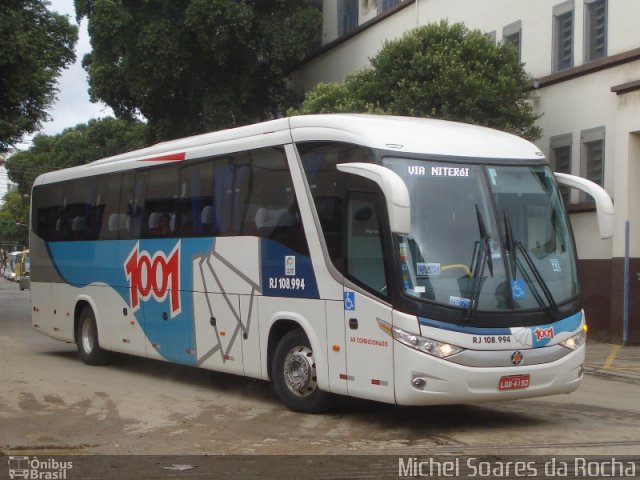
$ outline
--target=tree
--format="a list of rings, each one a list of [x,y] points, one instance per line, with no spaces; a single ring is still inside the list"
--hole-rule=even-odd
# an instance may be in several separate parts
[[[143,115],[159,139],[164,140],[262,120],[280,114],[291,101],[285,77],[319,41],[322,17],[320,11],[312,5],[313,0],[162,0],[142,2],[128,2],[109,0],[75,0],[77,18],[87,17],[92,50],[82,61],[89,76],[90,94],[92,101],[104,101],[121,119]]]
[[[68,17],[47,10],[48,1],[42,0],[4,0],[0,12],[0,152],[7,150],[9,146],[19,141],[25,134],[35,132],[48,117],[46,111],[55,100],[56,82],[62,70],[75,61],[74,46],[77,40],[77,27],[69,23]]]
[[[57,135],[51,136],[39,134],[33,138],[32,146],[29,150],[16,153],[8,158],[5,163],[10,179],[18,184],[18,192],[22,195],[30,193],[33,182],[38,175],[50,171],[85,164],[92,161],[147,146],[147,126],[139,121],[118,120],[113,118],[92,119],[86,124],[80,124],[68,129]]]
[[[0,244],[13,243],[16,245],[28,245],[28,235],[29,203],[18,191],[14,189],[6,193],[3,199],[3,203],[0,207]]]
[[[386,42],[382,50],[372,59],[370,67],[348,76],[342,84],[320,84],[306,94],[302,105],[289,113],[363,112],[428,117],[472,123],[504,130],[534,140],[541,136],[541,129],[533,124],[537,118],[528,100],[527,77],[514,49],[506,44],[497,45],[479,30],[469,30],[462,24],[449,25],[446,21],[413,29],[399,39]]]

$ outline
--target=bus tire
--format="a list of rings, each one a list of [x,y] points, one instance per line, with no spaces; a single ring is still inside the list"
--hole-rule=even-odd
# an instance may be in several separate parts
[[[99,344],[98,331],[94,313],[91,307],[85,306],[80,313],[76,338],[78,347],[79,356],[86,365],[104,365],[108,360],[108,352],[102,349]]]
[[[307,337],[301,329],[294,329],[285,334],[276,346],[271,367],[271,376],[276,394],[281,401],[290,409],[297,412],[310,413],[319,413],[324,411],[328,408],[330,401],[330,394],[319,389],[317,384],[316,367],[314,355]]]

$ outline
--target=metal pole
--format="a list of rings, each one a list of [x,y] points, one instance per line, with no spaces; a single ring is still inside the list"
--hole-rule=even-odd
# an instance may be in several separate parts
[[[630,221],[625,221],[625,247],[624,270],[623,302],[623,330],[622,345],[626,345],[628,334],[629,306],[629,254],[630,232]]]

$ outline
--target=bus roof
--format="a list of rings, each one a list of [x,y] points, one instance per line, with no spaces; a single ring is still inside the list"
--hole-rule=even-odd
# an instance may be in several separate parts
[[[542,161],[545,155],[532,143],[516,136],[496,130],[468,124],[432,119],[366,114],[322,114],[291,117],[164,142],[145,148],[95,161],[88,164],[42,175],[36,179],[35,184],[54,182],[95,174],[113,172],[157,164],[231,153],[242,150],[305,141],[331,141],[352,143],[371,148],[396,151],[400,154],[422,154],[466,158]]]

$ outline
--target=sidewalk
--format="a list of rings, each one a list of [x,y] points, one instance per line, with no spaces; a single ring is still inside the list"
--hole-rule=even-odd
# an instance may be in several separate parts
[[[603,343],[588,339],[586,351],[585,372],[593,375],[609,377],[613,379],[630,383],[640,384],[640,346],[622,346],[613,344]]]

